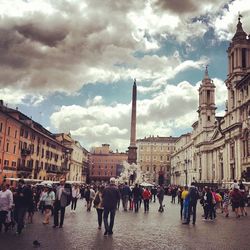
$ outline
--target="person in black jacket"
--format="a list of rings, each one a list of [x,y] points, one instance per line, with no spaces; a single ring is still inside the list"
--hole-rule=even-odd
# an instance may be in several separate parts
[[[156,202],[157,188],[158,187],[154,186],[151,191],[152,196],[153,200],[153,202]]]
[[[188,216],[186,222],[182,223],[185,224],[189,224],[190,222],[190,218],[192,213],[193,221],[193,225],[195,225],[196,221],[196,212],[197,202],[199,198],[199,196],[198,189],[194,186],[195,184],[196,183],[192,182],[190,187],[189,189],[189,193],[188,193],[190,201],[189,200],[188,212]]]
[[[15,204],[14,211],[14,217],[17,224],[17,234],[21,234],[22,230],[24,226],[24,221],[25,215],[29,206],[33,201],[32,196],[32,192],[30,188],[26,186],[24,180],[22,179],[20,179],[18,183],[18,186],[16,191],[14,194],[14,206]]]
[[[204,220],[206,221],[208,218],[209,216],[210,220],[212,220],[213,204],[213,196],[211,191],[209,187],[205,187],[205,193],[203,198],[204,206],[205,216]]]
[[[133,187],[132,193],[134,204],[134,211],[137,212],[138,212],[139,208],[139,202],[141,198],[141,192],[140,188],[139,188],[137,183],[136,182],[134,189]]]
[[[103,219],[105,227],[105,231],[104,236],[111,235],[113,234],[113,229],[115,214],[117,206],[118,201],[120,198],[120,194],[118,189],[115,184],[115,178],[112,177],[110,180],[110,185],[105,188],[103,192],[103,202],[104,212]],[[110,223],[108,223],[108,217],[110,213]]]

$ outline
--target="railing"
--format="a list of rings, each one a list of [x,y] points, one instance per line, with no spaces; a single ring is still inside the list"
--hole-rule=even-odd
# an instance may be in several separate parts
[[[8,166],[4,166],[4,170],[7,170],[14,171],[18,169],[16,167]]]
[[[25,166],[21,166],[23,165],[17,167],[17,171],[21,171],[32,172],[32,168]]]

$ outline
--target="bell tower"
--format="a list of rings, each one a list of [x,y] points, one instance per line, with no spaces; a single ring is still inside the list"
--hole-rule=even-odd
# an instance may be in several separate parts
[[[214,126],[215,122],[215,112],[216,108],[215,103],[215,86],[213,82],[214,81],[209,78],[208,71],[208,66],[206,66],[205,74],[199,89],[199,106],[198,111],[199,117],[200,127],[202,130],[206,130],[206,128],[210,128]]]
[[[236,32],[234,35],[227,51],[228,57],[228,77],[225,82],[228,90],[228,103],[227,112],[231,112],[237,107],[238,103],[239,93],[237,93],[236,85],[245,75],[250,73],[250,40],[248,35],[243,29],[241,21],[242,16],[239,14],[238,21]]]

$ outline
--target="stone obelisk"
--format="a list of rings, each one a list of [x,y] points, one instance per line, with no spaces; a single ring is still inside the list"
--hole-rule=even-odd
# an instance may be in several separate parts
[[[131,122],[130,140],[130,145],[128,148],[128,163],[130,164],[135,163],[136,165],[137,161],[137,155],[136,138],[136,109],[137,93],[136,78],[134,81],[132,95],[132,105]]]

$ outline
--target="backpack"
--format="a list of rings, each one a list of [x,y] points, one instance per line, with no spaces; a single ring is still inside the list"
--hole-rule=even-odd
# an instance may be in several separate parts
[[[94,199],[93,203],[95,207],[99,205],[100,201],[101,201],[100,198],[99,194],[97,194]]]
[[[198,198],[199,200],[199,195],[198,190],[194,187],[190,189],[189,193],[190,201],[197,202]]]

